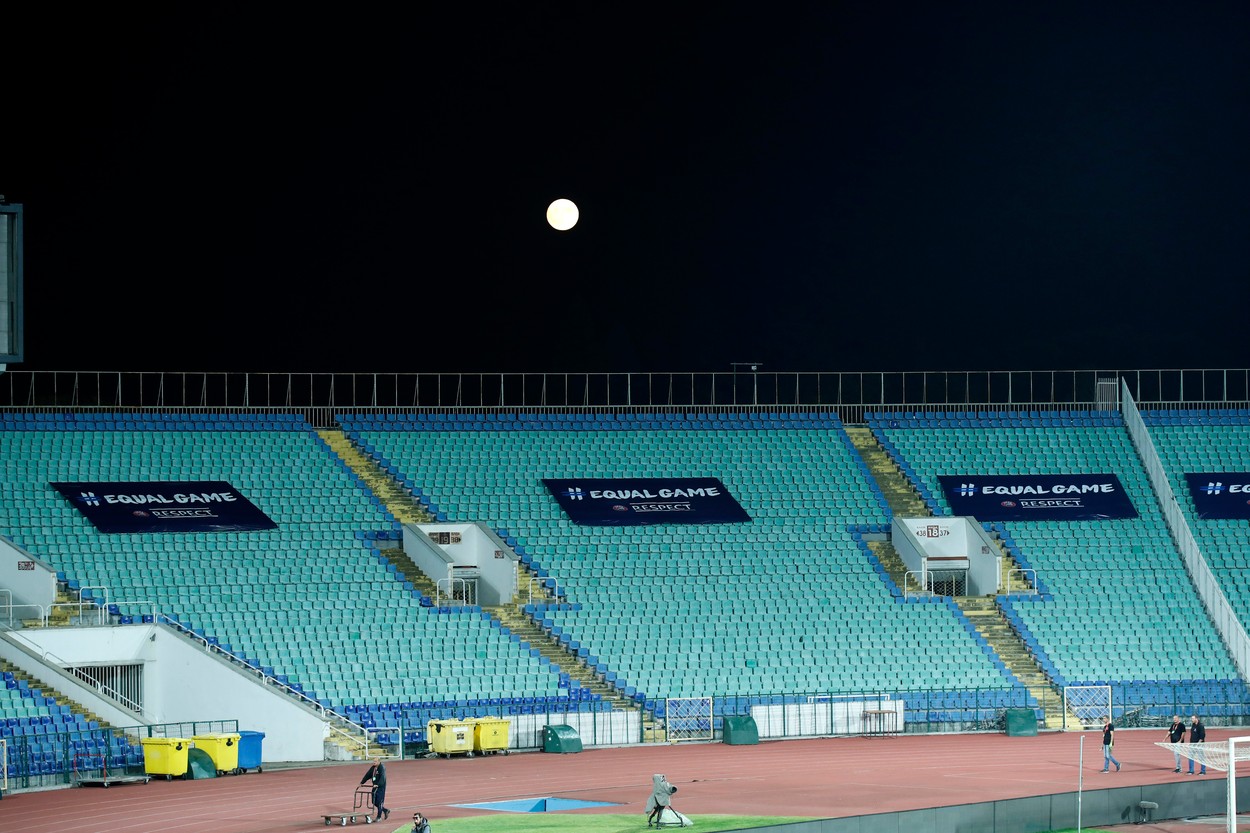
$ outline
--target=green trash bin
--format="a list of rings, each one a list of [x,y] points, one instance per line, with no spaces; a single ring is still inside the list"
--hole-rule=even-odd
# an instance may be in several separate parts
[[[1038,722],[1035,710],[1028,708],[1012,708],[1006,710],[1005,717],[1007,736],[1038,736]]]
[[[573,753],[582,752],[583,746],[580,737],[574,728],[565,724],[551,724],[544,727],[543,734],[543,751],[553,753]]]
[[[184,738],[152,737],[145,737],[141,739],[144,756],[145,773],[149,775],[164,776],[167,781],[175,777],[185,778],[188,771],[188,753],[191,744],[189,740]]]
[[[205,751],[210,757],[219,775],[240,773],[238,762],[238,745],[240,737],[239,733],[210,733],[192,736],[195,748]]]
[[[750,745],[759,743],[759,737],[757,725],[752,716],[724,716],[723,721],[723,743],[730,745]]]
[[[473,757],[474,729],[470,721],[449,719],[447,720],[430,720],[427,725],[427,743],[432,754],[449,758],[453,754],[464,754],[468,757]]]

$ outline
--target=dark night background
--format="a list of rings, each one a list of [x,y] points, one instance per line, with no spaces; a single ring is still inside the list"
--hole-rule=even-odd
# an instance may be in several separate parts
[[[439,7],[168,5],[157,11],[52,9],[7,15],[0,33],[6,83],[0,118],[0,192],[26,208],[26,361],[13,369],[332,371],[723,371],[744,360],[778,371],[1250,367],[1250,3],[1095,2],[1091,3],[461,4]],[[568,233],[548,228],[543,211],[558,196],[575,200],[582,220]]]

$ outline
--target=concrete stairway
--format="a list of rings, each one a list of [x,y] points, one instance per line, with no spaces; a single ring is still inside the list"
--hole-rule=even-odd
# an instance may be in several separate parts
[[[413,498],[404,487],[366,455],[339,430],[319,429],[318,434],[327,444],[366,484],[396,518],[404,523],[431,523],[435,519],[420,501]]]
[[[993,598],[961,597],[954,600],[1012,674],[1023,683],[1042,708],[1044,715],[1044,728],[1056,730],[1082,726],[1079,717],[1070,711],[1065,725],[1063,694],[1046,676]]]
[[[894,514],[903,517],[924,517],[932,515],[928,507],[901,471],[866,426],[845,426],[846,432],[872,474]]]
[[[30,675],[8,661],[0,660],[0,673],[11,672],[16,680],[26,681],[28,688],[40,690],[42,696],[53,698],[54,702],[61,706],[69,706],[72,712],[98,724],[101,729],[110,730],[116,735],[122,734],[119,730],[111,730],[111,726],[98,715],[56,689]]]
[[[955,602],[975,626],[1003,663],[1026,687],[1042,706],[1045,717],[1044,724],[1047,729],[1065,728],[1062,694],[1045,675],[1033,658],[1026,645],[1002,613],[993,596],[983,597],[954,597]],[[895,514],[905,517],[927,517],[931,513],[910,482],[865,426],[847,426],[846,431]],[[914,581],[906,576],[906,568],[890,541],[868,541],[869,547],[898,587],[911,594],[926,592]],[[1032,589],[1030,583],[1008,551],[1002,550],[1004,573],[999,593]],[[1073,714],[1068,714],[1067,726],[1080,726],[1080,720]]]
[[[518,562],[518,586],[522,589],[510,604],[481,608],[529,647],[537,649],[541,655],[583,686],[612,704],[615,710],[640,711],[636,702],[623,696],[617,688],[603,681],[594,670],[536,623],[523,609],[526,604],[552,604],[557,601],[529,566]],[[435,521],[429,512],[369,457],[361,452],[340,430],[319,430],[318,434],[341,459],[356,472],[396,518],[407,523],[429,523]],[[395,565],[400,575],[412,583],[415,589],[432,600],[438,599],[441,604],[464,604],[466,600],[439,598],[435,581],[418,567],[400,546],[381,549],[381,554]],[[650,714],[643,714],[644,740],[661,740],[662,727]]]
[[[63,584],[57,583],[56,594],[46,623],[48,627],[62,627],[83,624],[78,614],[79,601],[78,593],[69,591]],[[92,624],[96,623],[100,610],[95,601],[89,601],[82,604],[82,619],[88,619]],[[21,619],[22,627],[35,628],[44,626],[43,622],[37,618]]]

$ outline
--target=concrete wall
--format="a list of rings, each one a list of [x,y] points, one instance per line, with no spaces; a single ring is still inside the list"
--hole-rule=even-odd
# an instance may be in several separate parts
[[[262,683],[258,674],[251,672],[162,625],[129,625],[79,628],[54,628],[9,632],[0,642],[0,655],[45,684],[86,705],[114,725],[124,727],[145,724],[237,720],[239,729],[264,732],[262,762],[323,761],[327,723],[315,710]],[[106,701],[60,669],[77,665],[109,665],[114,664],[143,664],[143,710],[139,719]]]
[[[809,821],[755,828],[756,833],[969,833],[1040,833],[1077,827],[1078,793],[1072,792],[1049,795],[863,816]],[[1080,794],[1080,828],[1132,824],[1139,820],[1137,803],[1146,799],[1160,806],[1151,812],[1151,820],[1225,814],[1227,799],[1227,779],[1219,777],[1170,783],[1085,791]],[[1237,782],[1237,807],[1250,807],[1250,779],[1238,777]],[[697,829],[698,817],[692,817]]]

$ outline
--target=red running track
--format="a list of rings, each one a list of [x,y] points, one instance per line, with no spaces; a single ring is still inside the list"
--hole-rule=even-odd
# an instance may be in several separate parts
[[[1116,752],[1124,767],[1120,773],[1101,774],[1100,732],[1045,734],[1029,738],[999,734],[854,737],[766,742],[756,745],[697,744],[590,749],[574,754],[526,753],[397,761],[388,764],[390,821],[362,828],[381,833],[404,829],[414,807],[436,820],[483,814],[454,805],[553,796],[578,800],[612,802],[618,806],[569,811],[575,813],[637,813],[641,823],[653,773],[664,773],[679,789],[673,805],[696,821],[699,813],[841,817],[1073,791],[1077,788],[1083,736],[1085,790],[1113,785],[1148,784],[1199,777],[1174,774],[1172,754],[1154,745],[1166,732],[1152,729],[1118,731]],[[212,779],[95,786],[11,794],[0,801],[0,831],[18,833],[152,833],[168,831],[227,833],[280,833],[326,830],[323,814],[351,810],[355,789],[368,766],[363,763],[266,770]],[[1141,833],[1182,828],[1165,824],[1123,827]],[[1210,742],[1228,738],[1230,730],[1209,730]]]

